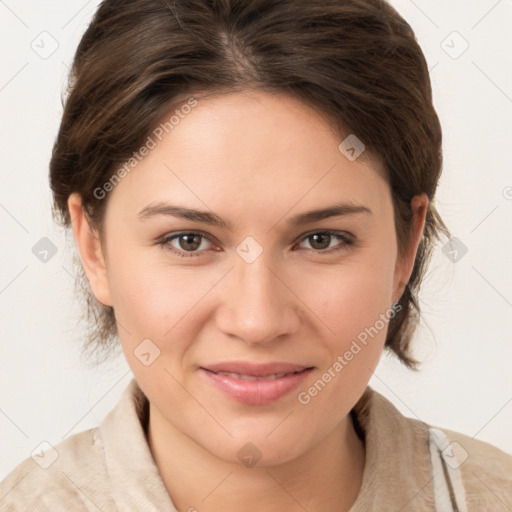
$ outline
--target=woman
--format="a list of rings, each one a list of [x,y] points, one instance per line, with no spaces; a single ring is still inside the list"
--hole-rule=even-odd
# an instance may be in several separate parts
[[[433,105],[427,65],[410,27],[388,4],[375,0],[179,0],[170,4],[159,0],[103,1],[76,52],[67,101],[49,169],[57,219],[73,230],[86,280],[90,287],[89,313],[94,322],[87,350],[109,352],[118,339],[134,376],[118,404],[98,427],[72,436],[19,465],[0,486],[2,510],[234,511],[505,510],[512,506],[512,457],[486,443],[403,416],[367,384],[385,347],[414,369],[409,343],[418,319],[418,291],[435,239],[449,234],[433,203],[442,165],[441,130]]]

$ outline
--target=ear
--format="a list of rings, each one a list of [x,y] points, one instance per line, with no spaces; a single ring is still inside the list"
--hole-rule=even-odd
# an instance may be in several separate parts
[[[402,258],[398,258],[395,269],[395,275],[393,297],[393,302],[398,301],[403,293],[412,273],[417,252],[423,233],[425,225],[428,206],[428,196],[424,193],[413,197],[411,201],[411,210],[413,214],[413,218],[411,222],[410,231],[410,240],[408,248]]]
[[[78,248],[83,268],[89,282],[94,295],[99,302],[108,306],[112,306],[106,263],[100,241],[99,233],[91,228],[82,204],[82,198],[78,193],[74,193],[69,196],[67,203],[68,204],[74,237]]]

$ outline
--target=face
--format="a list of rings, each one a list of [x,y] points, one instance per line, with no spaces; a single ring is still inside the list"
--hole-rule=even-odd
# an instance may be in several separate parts
[[[407,262],[398,259],[390,188],[379,171],[361,157],[351,161],[338,148],[343,138],[336,136],[322,116],[294,98],[258,92],[244,92],[201,99],[150,152],[111,192],[105,219],[105,272],[89,263],[86,270],[97,299],[114,307],[123,351],[140,386],[152,404],[152,420],[165,424],[169,431],[180,432],[218,458],[239,463],[239,449],[250,442],[260,450],[263,464],[276,464],[298,457],[331,433],[342,422],[362,394],[383,350],[392,303],[398,300],[411,271],[416,246]],[[328,209],[337,215],[304,215],[309,212]],[[176,208],[204,211],[184,217]]]

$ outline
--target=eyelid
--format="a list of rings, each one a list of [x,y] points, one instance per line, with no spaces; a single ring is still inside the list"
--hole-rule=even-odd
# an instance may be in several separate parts
[[[193,235],[200,235],[204,239],[208,240],[211,244],[218,245],[213,236],[203,231],[195,229],[197,230],[183,230],[166,234],[158,239],[157,243],[172,252],[180,254],[184,254],[187,256],[191,256],[200,255],[204,253],[206,249],[199,251],[181,251],[169,245],[171,240],[179,238],[179,236],[188,234]]]
[[[353,246],[355,243],[355,237],[351,234],[347,232],[343,231],[326,229],[317,229],[300,236],[296,243],[294,245],[301,242],[306,240],[313,235],[318,234],[327,234],[333,237],[340,239],[342,243],[341,248],[339,245],[332,248],[320,250],[310,249],[305,249],[315,254],[322,255],[335,253],[344,249],[348,246]]]
[[[355,237],[349,232],[343,230],[329,229],[315,229],[298,236],[297,242],[303,240],[315,234],[329,234],[333,236],[338,236],[354,242]]]

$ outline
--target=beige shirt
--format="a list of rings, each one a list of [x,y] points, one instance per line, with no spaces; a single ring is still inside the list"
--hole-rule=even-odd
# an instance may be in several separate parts
[[[388,400],[368,386],[363,395],[354,408],[355,415],[365,437],[366,461],[360,493],[349,512],[388,511],[398,512],[447,511],[457,510],[461,512],[512,511],[512,457],[489,444],[446,429],[435,429],[420,421],[403,416]],[[150,451],[145,433],[148,415],[148,401],[133,378],[115,407],[106,416],[100,426],[71,436],[55,446],[20,463],[0,485],[0,512],[62,512],[80,511],[103,512],[176,512]],[[225,511],[230,512],[229,502]]]

